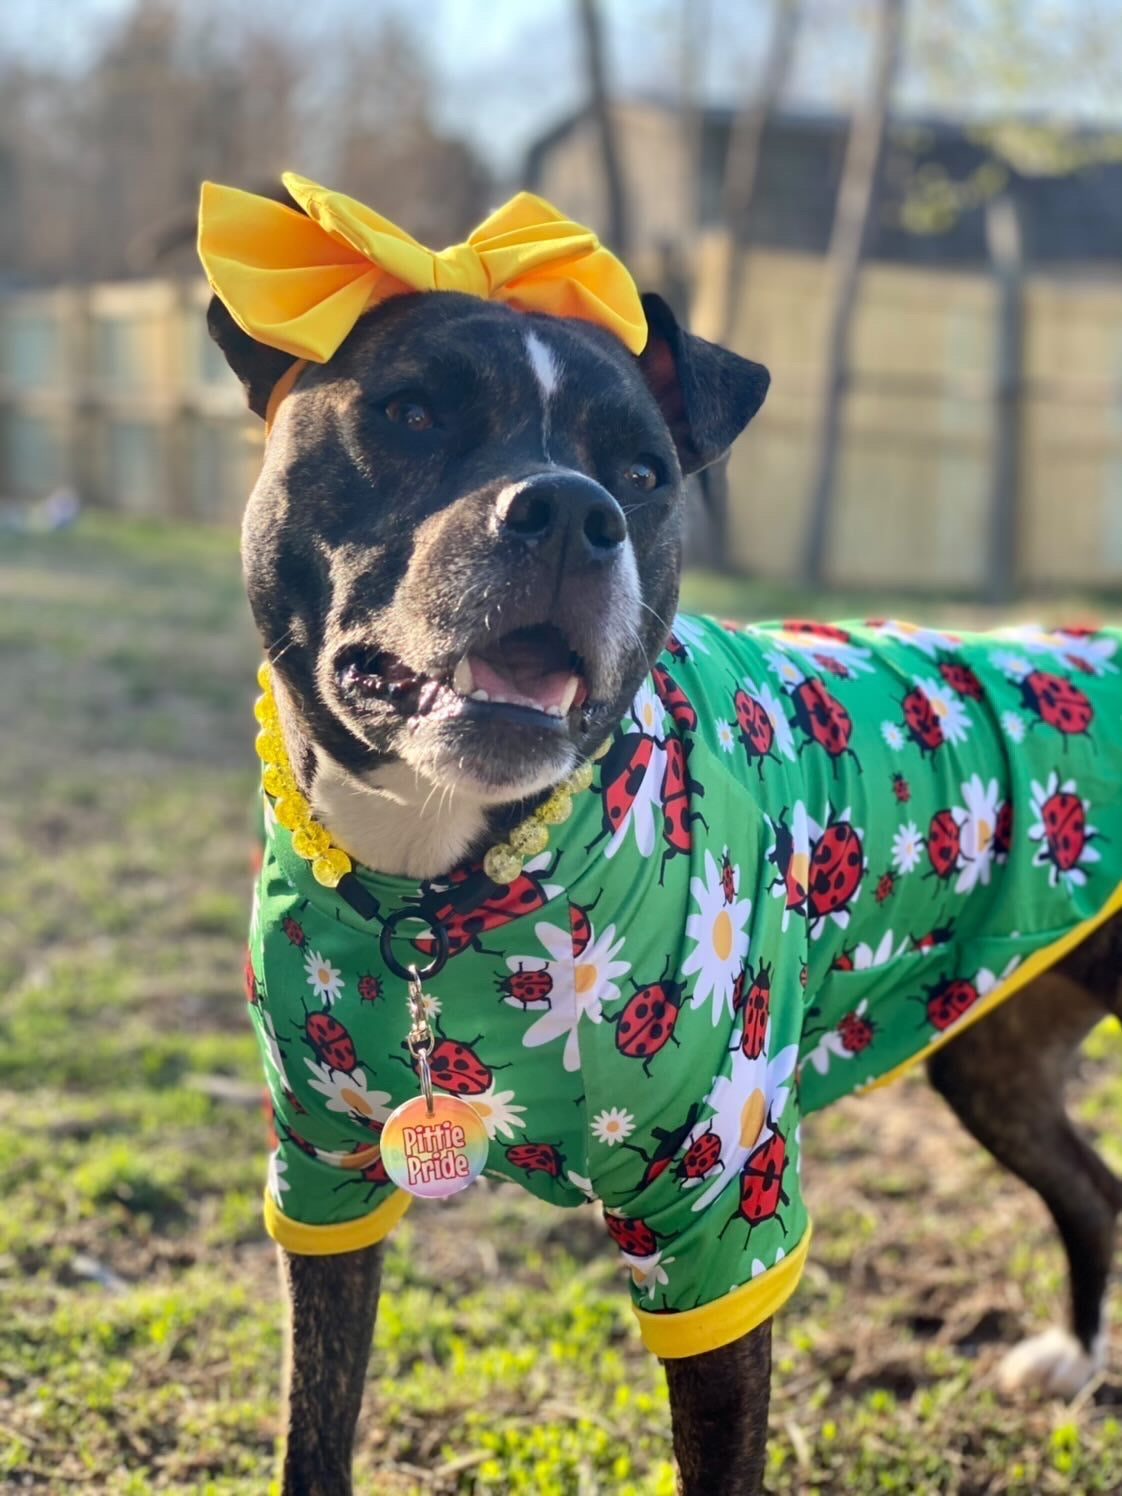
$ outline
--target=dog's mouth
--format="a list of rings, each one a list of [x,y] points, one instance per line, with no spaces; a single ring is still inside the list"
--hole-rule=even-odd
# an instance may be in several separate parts
[[[416,727],[422,720],[438,718],[497,719],[564,731],[572,715],[579,712],[589,695],[584,662],[555,624],[536,624],[511,631],[465,653],[452,668],[431,676],[417,673],[394,654],[357,646],[342,656],[335,675],[344,699],[355,705],[376,700],[394,703]]]

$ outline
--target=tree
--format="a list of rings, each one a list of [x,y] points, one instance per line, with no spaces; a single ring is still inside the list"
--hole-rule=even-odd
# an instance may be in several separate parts
[[[630,224],[627,192],[607,82],[602,19],[597,0],[576,0],[577,18],[583,45],[584,66],[589,103],[597,131],[602,174],[607,203],[607,239],[611,246],[622,258],[626,258],[630,247]]]

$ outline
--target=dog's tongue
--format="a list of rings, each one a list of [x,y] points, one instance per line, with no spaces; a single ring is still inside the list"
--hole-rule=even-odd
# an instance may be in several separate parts
[[[565,701],[574,673],[567,669],[542,673],[533,666],[518,666],[503,672],[478,656],[473,655],[468,657],[475,689],[486,691],[489,700],[506,701],[534,707],[547,713],[555,706],[567,710],[572,700]]]
[[[473,682],[472,695],[484,691],[488,699],[536,708],[542,712],[565,715],[586,692],[584,685],[574,670],[571,650],[559,631],[547,625],[539,625],[511,632],[497,640],[484,651],[467,657]]]

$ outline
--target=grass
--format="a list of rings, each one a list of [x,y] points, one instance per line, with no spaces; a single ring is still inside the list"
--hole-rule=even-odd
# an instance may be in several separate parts
[[[93,519],[60,536],[5,537],[0,572],[0,804],[0,1491],[262,1493],[273,1470],[281,1334],[272,1254],[259,1225],[265,1149],[257,1063],[239,992],[248,874],[254,650],[230,535]],[[1090,1493],[1122,1489],[1122,1393],[1116,1369],[1077,1407],[1004,1403],[993,1390],[993,1367],[1007,1343],[1056,1316],[1061,1258],[1041,1207],[973,1150],[917,1078],[874,1097],[844,1104],[807,1123],[808,1191],[817,1226],[813,1263],[777,1330],[769,1488],[776,1493]],[[416,1207],[393,1241],[357,1461],[358,1490],[403,1493],[670,1493],[674,1487],[661,1371],[638,1343],[614,1255],[593,1212],[545,1212],[512,1189],[480,1184],[454,1202]],[[1089,1045],[1079,1091],[1081,1114],[1118,1167],[1122,1039],[1101,1029]],[[691,588],[708,609],[759,616],[798,606],[783,591],[700,579]],[[866,602],[837,597],[817,605],[841,614]]]

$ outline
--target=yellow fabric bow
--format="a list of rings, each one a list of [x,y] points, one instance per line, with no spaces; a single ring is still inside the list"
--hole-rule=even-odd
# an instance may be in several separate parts
[[[202,185],[198,248],[211,287],[246,334],[302,359],[323,363],[333,355],[365,310],[389,297],[411,291],[456,291],[507,303],[519,309],[585,319],[611,330],[636,355],[646,345],[647,325],[637,289],[625,266],[587,229],[566,219],[544,199],[520,192],[471,233],[467,241],[435,253],[368,207],[291,172],[281,179],[304,213],[257,195],[208,182]]]

